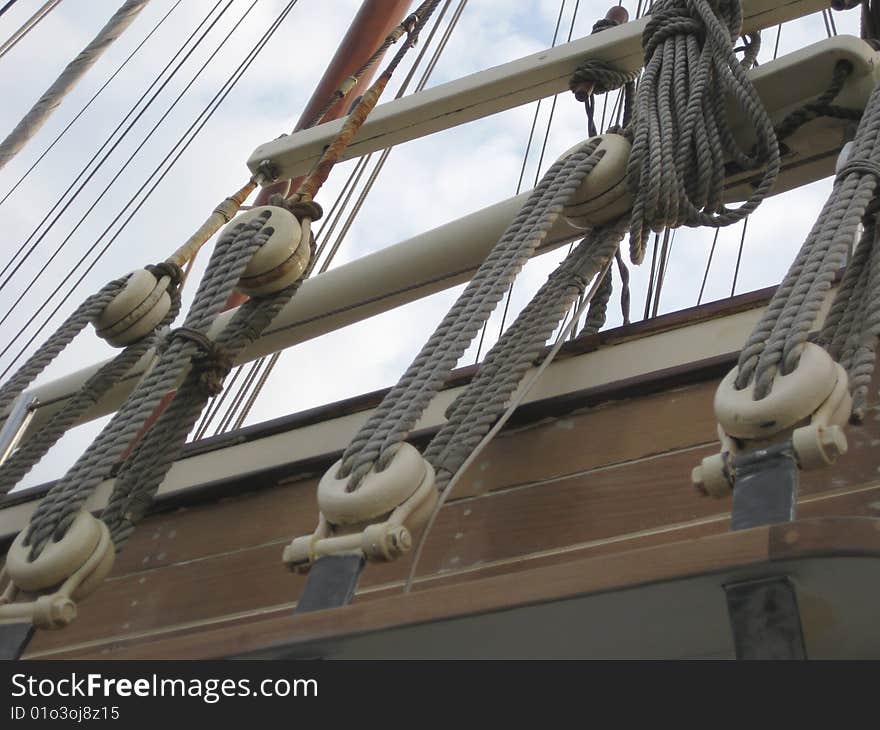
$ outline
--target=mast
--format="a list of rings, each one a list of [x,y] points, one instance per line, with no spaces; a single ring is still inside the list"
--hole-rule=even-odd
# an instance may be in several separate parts
[[[297,131],[311,125],[310,121],[333,97],[335,93],[352,74],[365,63],[388,35],[404,18],[413,0],[364,0],[322,77],[316,86],[293,131]],[[332,105],[320,120],[330,121],[345,115],[354,99],[358,97],[358,90],[368,86],[379,64],[380,59],[361,76],[357,85]],[[279,193],[287,194],[296,187],[298,179],[282,181],[263,187],[258,194],[255,205],[265,205],[272,194]]]

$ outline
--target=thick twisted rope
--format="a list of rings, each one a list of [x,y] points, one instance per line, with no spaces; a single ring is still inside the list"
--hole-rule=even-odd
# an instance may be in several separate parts
[[[114,14],[93,40],[68,64],[56,80],[41,96],[34,105],[0,144],[0,170],[4,167],[26,144],[40,129],[63,100],[88,70],[137,17],[150,0],[127,0]]]
[[[552,334],[577,300],[585,295],[590,282],[599,274],[605,282],[609,265],[626,231],[627,221],[623,218],[614,223],[592,231],[563,261],[486,356],[477,375],[446,411],[446,422],[428,446],[424,456],[436,469],[438,489],[442,491],[505,409],[511,398]]]
[[[128,372],[155,345],[158,334],[174,320],[180,308],[179,282],[181,273],[177,266],[162,264],[157,267],[148,267],[157,277],[158,284],[168,292],[172,303],[170,310],[152,332],[127,347],[90,377],[77,394],[67,401],[62,409],[8,458],[0,468],[0,494],[8,493],[40,460],[65,432],[78,421],[79,417]],[[87,324],[96,322],[105,308],[126,285],[128,277],[123,277],[108,284],[99,292],[86,300],[0,390],[0,408],[8,406],[54,359]]]
[[[628,167],[628,183],[634,199],[630,232],[630,255],[634,263],[642,262],[649,233],[683,225],[719,227],[733,224],[750,214],[768,194],[778,174],[781,160],[773,125],[746,73],[746,64],[753,62],[758,47],[754,41],[747,45],[744,62],[738,59],[732,45],[741,32],[742,14],[740,0],[656,0],[642,38],[646,59],[643,77],[638,88],[632,123],[633,145]],[[738,209],[729,209],[722,203],[726,164],[731,163],[744,170],[763,168],[762,177],[751,196]],[[754,150],[740,150],[729,127],[726,98],[734,99],[754,130],[756,139]]]
[[[594,153],[599,142],[593,141],[551,167],[443,320],[398,383],[389,393],[351,442],[343,457],[340,477],[350,476],[350,488],[355,490],[364,476],[383,455],[389,453],[392,446],[404,440],[505,293],[510,283],[547,235],[570,197],[602,155]]]
[[[156,364],[87,450],[45,497],[32,517],[26,539],[36,557],[49,540],[60,538],[89,495],[118,465],[122,455],[139,433],[164,396],[183,381],[170,405],[139,442],[120,470],[110,502],[102,515],[119,549],[182,447],[186,435],[210,396],[216,392],[232,360],[244,345],[256,338],[296,289],[295,285],[270,298],[252,300],[240,308],[230,325],[214,343],[207,339],[207,333],[226,302],[252,255],[270,236],[273,230],[265,225],[266,216],[232,227],[219,240],[183,326],[164,339]]]
[[[819,339],[849,372],[854,398],[854,418],[860,418],[865,406],[864,397],[873,367],[873,354],[879,313],[880,291],[874,265],[875,224],[870,206],[876,195],[880,173],[880,90],[875,89],[870,98],[855,137],[850,159],[839,172],[831,193],[810,233],[762,317],[742,349],[736,386],[742,390],[754,382],[754,398],[759,399],[769,394],[776,373],[790,374],[798,364],[802,350],[837,271],[844,263],[860,224],[869,213],[866,230],[839,290]]]

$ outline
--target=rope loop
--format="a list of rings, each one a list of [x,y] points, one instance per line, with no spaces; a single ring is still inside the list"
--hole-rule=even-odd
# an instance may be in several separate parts
[[[185,326],[176,328],[169,333],[167,340],[168,344],[176,338],[180,338],[190,341],[198,347],[200,352],[191,359],[192,371],[197,375],[199,384],[206,395],[215,396],[222,392],[224,379],[229,373],[233,366],[232,358],[224,348],[207,337],[203,332]]]
[[[177,287],[183,279],[183,270],[181,266],[169,261],[163,261],[156,264],[148,265],[143,267],[158,279],[164,276],[169,276],[172,286]]]

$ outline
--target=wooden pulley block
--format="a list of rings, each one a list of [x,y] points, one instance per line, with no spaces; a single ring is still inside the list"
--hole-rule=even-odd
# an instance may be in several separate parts
[[[81,510],[76,516],[64,535],[60,540],[49,542],[35,559],[30,559],[30,547],[24,543],[27,530],[23,530],[16,538],[9,550],[6,561],[6,571],[17,588],[29,592],[45,591],[59,586],[87,566],[70,596],[75,599],[82,598],[96,588],[112,568],[115,555],[106,525],[85,510]]]
[[[171,299],[167,291],[172,279],[167,276],[157,277],[145,268],[132,272],[124,288],[108,305],[94,323],[98,335],[113,346],[122,347],[134,343],[151,333],[163,320],[171,309]]]
[[[277,292],[296,282],[304,274],[310,259],[310,226],[301,224],[293,214],[284,208],[273,206],[258,206],[237,217],[227,226],[236,226],[249,223],[256,219],[264,219],[263,232],[269,232],[269,237],[252,257],[239,282],[237,289],[249,297],[266,296]]]
[[[563,210],[563,215],[570,224],[578,228],[585,229],[612,222],[629,211],[632,206],[632,197],[627,186],[626,176],[631,147],[630,142],[623,136],[611,133],[601,135],[601,141],[596,151],[604,151],[603,157],[586,177]],[[582,144],[567,151],[563,156],[567,156],[582,146]]]

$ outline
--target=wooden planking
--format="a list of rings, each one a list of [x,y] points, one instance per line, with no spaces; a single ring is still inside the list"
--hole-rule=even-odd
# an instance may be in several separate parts
[[[488,447],[459,482],[458,496],[478,494],[512,485],[547,479],[711,442],[717,438],[712,403],[717,382],[712,381],[642,398],[604,404],[599,407],[530,425],[515,431],[500,434]]]
[[[227,615],[258,610],[295,601],[303,585],[303,577],[286,573],[280,563],[280,543],[166,567],[113,580],[83,607],[82,617],[64,632],[39,634],[32,645],[34,652],[115,636],[153,630],[178,624],[210,620]],[[497,496],[450,505],[443,512],[427,545],[420,575],[433,575],[443,582],[459,582],[489,575],[521,570],[526,559],[537,565],[569,560],[586,554],[595,555],[727,531],[727,515],[719,509],[723,503],[706,499],[690,500],[706,512],[702,523],[669,527],[668,511],[656,516],[657,532],[619,540],[613,528],[596,529],[594,519],[583,520],[579,511],[565,509],[572,504],[571,484],[552,498],[552,509],[531,510],[535,503],[515,501],[492,513],[489,523],[469,537],[462,529],[461,506],[494,501]],[[863,514],[878,514],[880,485],[859,491],[809,497],[800,510],[801,516]],[[408,564],[404,561],[385,566],[370,566],[361,585],[366,590],[403,579]],[[644,461],[643,479],[651,479],[657,472],[656,464]],[[591,503],[613,515],[615,499],[609,508],[600,501]],[[671,502],[666,505],[675,510],[692,508]],[[514,490],[508,494],[517,495],[529,490]],[[481,516],[473,512],[468,518],[476,520]]]
[[[715,382],[707,382],[637,399],[610,402],[591,409],[500,434],[461,482],[455,496],[472,496],[523,483],[620,463],[713,440],[715,434],[711,403]],[[286,539],[312,530],[316,521],[315,480],[309,479],[249,492],[214,503],[207,503],[149,517],[143,522],[117,560],[114,576]],[[683,467],[685,477],[691,467]]]
[[[792,524],[757,528],[552,566],[480,581],[478,588],[451,585],[405,596],[396,596],[328,611],[295,616],[278,616],[230,628],[211,629],[173,638],[132,645],[116,654],[120,658],[161,658],[172,656],[191,658],[219,657],[314,643],[429,622],[447,620],[631,588],[664,581],[681,581],[712,573],[723,580],[764,572],[772,562],[785,561],[788,567],[816,556],[858,556],[876,562],[880,554],[880,521],[857,518],[845,518],[797,522]],[[827,546],[835,546],[829,554]]]

